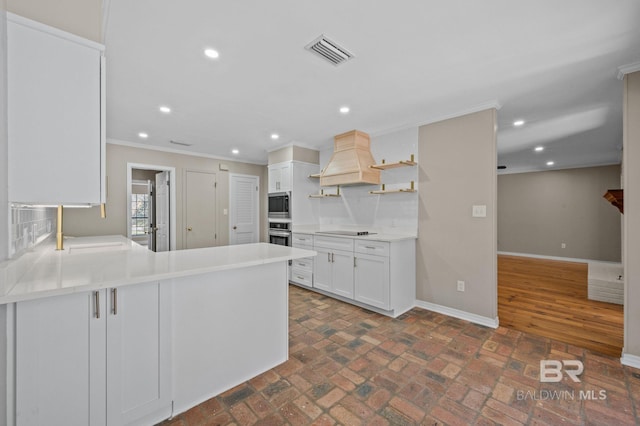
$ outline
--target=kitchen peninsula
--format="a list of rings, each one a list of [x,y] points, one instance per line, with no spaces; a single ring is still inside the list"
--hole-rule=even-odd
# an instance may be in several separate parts
[[[94,425],[153,424],[196,405],[285,361],[288,357],[288,309],[287,260],[316,255],[313,251],[263,243],[154,253],[120,236],[66,239],[64,251],[55,251],[52,243],[46,242],[20,258],[0,264],[0,304],[6,304],[12,320],[7,329],[6,347],[16,356],[8,359],[8,390],[9,424],[89,424]]]

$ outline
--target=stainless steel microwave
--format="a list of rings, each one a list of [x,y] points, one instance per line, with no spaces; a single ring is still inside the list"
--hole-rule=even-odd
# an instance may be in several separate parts
[[[291,192],[278,192],[274,193],[268,193],[268,218],[282,218],[287,219],[291,218],[290,205]]]

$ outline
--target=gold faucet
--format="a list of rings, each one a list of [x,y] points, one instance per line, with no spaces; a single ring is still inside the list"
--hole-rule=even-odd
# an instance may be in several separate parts
[[[64,250],[63,243],[63,206],[58,204],[57,209],[57,221],[56,244],[56,250]]]

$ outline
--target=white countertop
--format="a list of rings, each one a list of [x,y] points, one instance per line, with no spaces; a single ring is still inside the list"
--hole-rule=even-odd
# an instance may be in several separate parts
[[[32,251],[15,260],[10,260],[0,264],[0,304],[140,283],[265,264],[312,256],[316,255],[314,251],[262,243],[215,247],[155,253],[121,236],[65,238],[65,251],[55,251],[55,241],[46,241]]]
[[[365,227],[350,227],[326,225],[301,225],[293,227],[293,233],[300,233],[331,237],[356,239],[372,241],[377,241],[390,242],[411,239],[417,239],[416,232],[412,232],[407,230],[397,229],[392,230],[384,229],[369,229]],[[356,236],[354,235],[327,234],[322,232],[329,231],[337,231],[335,230],[350,231],[363,230],[371,232],[372,234]]]

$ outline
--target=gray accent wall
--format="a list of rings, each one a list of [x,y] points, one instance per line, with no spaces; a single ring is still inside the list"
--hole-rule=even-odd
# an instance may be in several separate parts
[[[496,189],[496,109],[488,109],[483,111],[419,127],[419,187],[418,237],[416,254],[417,300],[463,311],[494,322],[497,317]],[[472,217],[473,205],[486,205],[486,217]],[[457,291],[457,280],[465,281],[466,290],[462,292]]]
[[[621,213],[602,197],[608,189],[619,189],[621,185],[621,170],[619,165],[514,174],[498,175],[498,251],[503,252],[512,252],[526,254],[620,262],[621,258]]]
[[[623,358],[628,355],[635,357],[635,366],[640,365],[640,224],[640,81],[640,71],[625,75],[623,132],[624,136],[623,167],[624,210],[624,236],[623,257],[625,285],[625,325]]]

